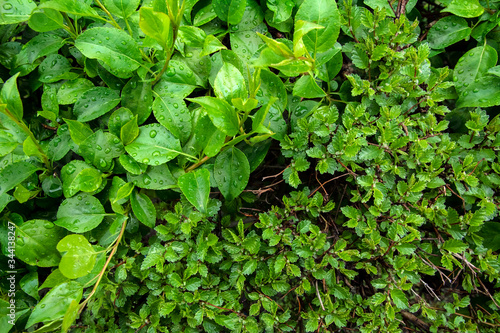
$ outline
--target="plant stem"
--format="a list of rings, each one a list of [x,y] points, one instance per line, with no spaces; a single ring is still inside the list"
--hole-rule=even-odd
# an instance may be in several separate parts
[[[81,303],[80,308],[78,313],[80,314],[83,310],[90,299],[93,296],[97,289],[112,258],[116,252],[119,244],[126,228],[127,221],[126,219],[123,223],[120,233],[115,241],[115,244],[114,244],[111,252],[104,266],[98,276],[98,279],[91,292],[85,300],[85,301]]]
[[[197,168],[201,165],[203,164],[211,158],[212,157],[206,156],[204,157],[196,163],[192,165],[185,170],[186,173],[191,171]]]
[[[96,2],[99,6],[107,15],[111,20],[112,25],[116,27],[118,29],[122,30],[122,29],[117,23],[110,12],[107,9],[99,0],[95,0]]]
[[[161,77],[166,70],[167,70],[171,56],[172,56],[173,52],[170,51],[167,55],[164,66],[163,67],[159,73],[157,75],[155,79],[152,84],[153,87],[161,78]],[[175,44],[175,39],[174,42]]]

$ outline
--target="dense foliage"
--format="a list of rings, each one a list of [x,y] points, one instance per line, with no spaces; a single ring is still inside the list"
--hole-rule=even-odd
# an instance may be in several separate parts
[[[500,1],[490,0],[285,0],[47,0],[0,0],[0,220],[1,266],[0,331],[5,332],[314,332],[498,332],[500,327],[500,225],[498,218],[500,177],[500,68],[497,64],[500,41]]]

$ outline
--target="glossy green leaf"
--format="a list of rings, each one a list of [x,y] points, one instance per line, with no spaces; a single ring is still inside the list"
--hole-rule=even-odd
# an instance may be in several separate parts
[[[293,39],[293,53],[295,57],[300,57],[307,53],[307,49],[304,43],[303,39],[304,35],[313,30],[318,29],[323,29],[324,27],[314,23],[300,20],[296,20],[295,25]]]
[[[243,76],[237,68],[233,65],[229,63],[224,63],[217,75],[214,82],[214,91],[217,97],[224,100],[229,103],[235,98],[240,98],[245,99],[248,97],[248,93],[245,81]]]
[[[83,287],[78,282],[72,281],[68,281],[56,286],[48,292],[40,302],[36,305],[31,314],[26,325],[27,328],[37,323],[52,321],[63,317],[67,310],[73,300],[79,302],[83,293]]]
[[[42,169],[26,161],[19,161],[8,165],[0,171],[0,195],[2,195],[13,188],[33,174],[35,172]]]
[[[203,50],[201,54],[199,55],[204,56],[209,55],[218,51],[222,49],[226,49],[226,48],[221,42],[221,41],[214,36],[212,35],[208,35],[205,39],[204,43],[203,44]]]
[[[81,191],[86,192],[91,192],[95,191],[101,187],[102,181],[102,176],[101,172],[94,168],[87,168],[80,171],[77,175],[73,180],[69,186],[71,191],[74,193]]]
[[[83,161],[79,160],[73,160],[62,167],[61,171],[61,179],[63,183],[63,193],[66,198],[71,197],[79,192],[78,188],[72,186],[73,181],[75,180],[79,173],[86,169],[92,168],[90,165]]]
[[[292,11],[295,6],[295,2],[291,1],[279,0],[267,0],[267,6],[269,10],[273,12],[273,22],[278,23],[280,23],[287,20],[291,17]]]
[[[136,12],[136,10],[140,3],[140,0],[104,0],[103,2],[106,7],[112,14],[125,19],[129,17]]]
[[[31,272],[24,275],[19,282],[19,284],[22,290],[26,293],[34,298],[38,301],[40,300],[40,297],[38,293],[38,274],[35,270],[35,272]]]
[[[95,17],[99,15],[97,13],[88,3],[88,1],[70,0],[49,0],[51,1],[46,1],[40,4],[38,8],[49,8],[57,10],[63,12],[75,15],[86,16],[91,16]]]
[[[402,291],[398,289],[394,289],[390,291],[391,297],[395,305],[400,309],[407,309],[408,307],[408,301],[403,291]]]
[[[147,165],[145,164],[140,163],[133,159],[130,155],[124,154],[122,154],[119,158],[120,163],[126,171],[133,175],[138,175],[146,171],[147,169]]]
[[[477,47],[466,52],[459,60],[453,72],[453,80],[455,83],[455,87],[459,93],[470,89],[468,87],[476,80],[485,75],[490,68],[496,65],[498,58],[496,50],[492,47],[488,45]]]
[[[176,187],[177,183],[176,179],[172,174],[167,164],[163,164],[158,166],[149,166],[145,171],[140,174],[136,175],[130,174],[127,175],[127,180],[132,183],[136,186],[142,188],[156,190],[163,190],[172,188]]]
[[[250,166],[245,154],[235,147],[231,147],[218,155],[215,161],[214,168],[214,178],[218,187],[226,200],[230,201],[236,198],[244,189],[248,183],[250,172]]]
[[[159,124],[155,123],[144,126],[141,126],[139,136],[129,145],[124,148],[136,161],[149,165],[158,165],[163,164],[171,160],[181,153],[182,149],[180,145],[179,139],[175,138],[169,131]]]
[[[63,255],[59,264],[59,269],[63,275],[71,279],[75,279],[86,275],[91,272],[91,271],[94,266],[97,255],[89,242],[83,235],[73,234],[65,237],[57,243],[57,250]]]
[[[167,94],[155,94],[156,96],[153,106],[153,113],[158,122],[166,128],[177,138],[184,142],[188,139],[191,133],[191,114],[182,98],[171,97]]]
[[[10,24],[14,24],[26,21],[29,19],[31,13],[36,7],[35,1],[27,0],[19,0],[14,3],[11,1],[4,1],[6,0],[0,2],[0,25]]]
[[[310,52],[319,53],[324,52],[331,48],[335,43],[339,35],[340,29],[340,15],[335,0],[305,0],[300,6],[295,17],[295,20],[301,20],[314,23],[324,27],[324,29],[316,29],[309,32],[303,37],[304,44]]]
[[[56,266],[60,260],[60,256],[56,249],[57,242],[66,234],[65,230],[56,226],[51,221],[37,219],[24,222],[22,225],[16,228],[16,257],[30,265],[44,267],[49,267]]]
[[[140,12],[140,19],[139,23],[140,27],[144,34],[154,39],[162,46],[164,50],[170,52],[170,49],[173,43],[173,31],[170,20],[167,14],[160,12],[155,11],[151,8],[141,7]]]
[[[89,136],[93,134],[93,132],[88,124],[85,124],[75,120],[68,119],[64,119],[64,120],[68,126],[71,138],[75,144],[79,145],[83,143]]]
[[[137,121],[139,125],[140,125],[146,121],[150,115],[152,110],[153,98],[153,94],[150,83],[140,81],[137,77],[134,77],[124,86],[121,92],[121,106],[129,109],[133,114],[139,116]]]
[[[18,73],[8,79],[3,85],[0,94],[1,102],[7,105],[0,107],[0,112],[5,112],[15,117],[16,119],[21,120],[23,117],[23,106],[18,89],[17,80],[19,73]],[[6,109],[5,111],[3,110],[4,106]]]
[[[227,22],[232,25],[237,24],[242,20],[244,14],[247,1],[245,0],[213,0],[213,8],[218,17],[225,22]]]
[[[74,105],[73,113],[77,116],[77,121],[86,122],[97,118],[110,111],[120,103],[120,97],[117,91],[104,87],[95,87],[83,92]]]
[[[233,136],[237,134],[239,130],[239,123],[238,118],[236,112],[233,107],[223,100],[212,97],[204,96],[205,97],[190,98],[189,101],[197,103],[204,107],[208,114],[214,125],[229,136]]]
[[[215,18],[217,17],[217,15],[213,9],[213,7],[211,3],[210,4],[202,8],[198,11],[196,13],[194,16],[193,21],[193,25],[198,27],[203,25],[211,21]]]
[[[29,40],[22,48],[21,52],[16,56],[14,66],[17,67],[27,64],[31,65],[34,64],[34,67],[28,70],[28,73],[36,67],[35,60],[50,54],[58,51],[64,44],[64,39],[56,35],[47,33],[41,33]],[[28,74],[24,72],[20,75]]]
[[[460,17],[471,18],[477,17],[483,14],[485,8],[480,4],[478,0],[452,0],[446,7],[442,12],[449,12]]]
[[[98,199],[86,193],[83,193],[63,201],[57,212],[57,219],[54,223],[57,225],[75,233],[82,233],[96,228],[102,221],[106,214],[104,208]]]
[[[311,75],[304,75],[297,81],[293,89],[293,95],[306,98],[320,98],[326,96],[326,93],[319,87],[317,83]]]
[[[116,136],[119,137],[121,133],[121,128],[129,121],[135,116],[133,114],[128,108],[122,107],[113,112],[109,118],[108,123],[108,127],[110,132]]]
[[[38,68],[39,73],[40,77],[39,80],[44,83],[50,83],[59,81],[64,79],[67,80],[71,80],[77,78],[79,74],[70,72],[71,68],[71,64],[69,63],[68,59],[61,55],[57,54],[51,54],[44,59]]]
[[[72,300],[64,316],[61,327],[61,332],[65,333],[69,330],[77,318],[79,314],[79,310],[80,306],[79,301],[75,300]]]
[[[46,146],[45,145],[46,155],[53,161],[58,161],[62,159],[70,150],[72,146],[70,134],[67,126],[63,125],[58,129],[58,135],[54,137],[48,142]]]
[[[124,148],[119,138],[112,134],[101,130],[98,131],[89,136],[79,147],[79,154],[86,158],[89,161],[97,168],[104,171],[109,170],[112,166],[112,160],[124,153]]]
[[[489,107],[493,106],[500,105],[500,77],[494,76],[485,76],[475,81],[468,86],[468,89],[461,93],[460,97],[457,102],[457,107]]]
[[[131,72],[137,69],[142,63],[142,58],[136,41],[124,31],[116,29],[101,27],[97,27],[84,31],[75,41],[75,46],[87,57],[93,59],[97,59],[110,68],[116,76],[124,78],[131,76]]]
[[[48,8],[43,9],[37,9],[32,12],[28,22],[29,27],[34,30],[38,32],[46,32],[62,28],[64,27],[64,20],[62,15],[59,11]]]
[[[59,104],[64,105],[71,104],[75,103],[82,94],[95,86],[91,81],[83,78],[79,78],[77,79],[64,82],[57,92],[57,100]]]
[[[130,198],[131,202],[132,209],[137,219],[147,226],[151,228],[155,227],[156,221],[156,210],[153,204],[148,196],[135,190],[132,193]]]
[[[185,174],[179,177],[178,182],[180,188],[182,192],[186,197],[190,203],[198,209],[198,210],[206,215],[210,191],[210,172],[206,169],[200,169],[192,172],[185,173]]]
[[[442,49],[469,37],[472,30],[468,25],[467,21],[463,18],[455,16],[448,16],[441,19],[435,24],[431,28],[427,36],[427,40],[431,48],[436,49]]]
[[[121,127],[120,137],[124,145],[127,145],[131,143],[139,134],[139,128],[137,122],[137,115],[130,120]]]
[[[12,137],[7,134],[7,132],[1,131],[0,132],[0,156],[4,156],[8,154],[14,150],[19,144],[18,142],[12,140]]]
[[[449,251],[453,253],[461,253],[467,249],[468,247],[468,245],[463,242],[459,240],[453,239],[449,239],[443,244],[442,248]]]

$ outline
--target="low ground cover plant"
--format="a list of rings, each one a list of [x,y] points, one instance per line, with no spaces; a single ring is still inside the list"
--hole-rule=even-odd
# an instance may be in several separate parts
[[[1,270],[0,327],[2,332],[498,332],[500,328],[500,225],[498,218],[500,176],[500,136],[499,1],[457,0],[303,0],[120,0],[0,1],[0,218]]]

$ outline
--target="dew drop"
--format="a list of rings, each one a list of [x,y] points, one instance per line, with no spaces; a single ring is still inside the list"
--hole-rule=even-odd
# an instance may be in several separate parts
[[[160,152],[158,151],[154,151],[152,155],[154,157],[159,157],[160,156]]]
[[[100,145],[96,145],[96,149],[100,151],[102,150],[102,147]]]
[[[105,168],[107,166],[107,162],[103,159],[100,159],[99,165],[103,168]]]
[[[44,227],[47,229],[50,229],[54,227],[54,223],[48,221],[44,223]]]
[[[151,130],[149,134],[149,135],[151,138],[155,138],[157,134],[157,131],[153,130]]]
[[[19,237],[17,240],[17,245],[20,245],[21,246],[25,244],[24,239],[24,238]]]
[[[106,148],[104,152],[107,154],[108,154],[112,151],[111,150],[108,146],[108,148]]]
[[[142,163],[147,164],[150,162],[149,158],[144,158],[142,161]]]

